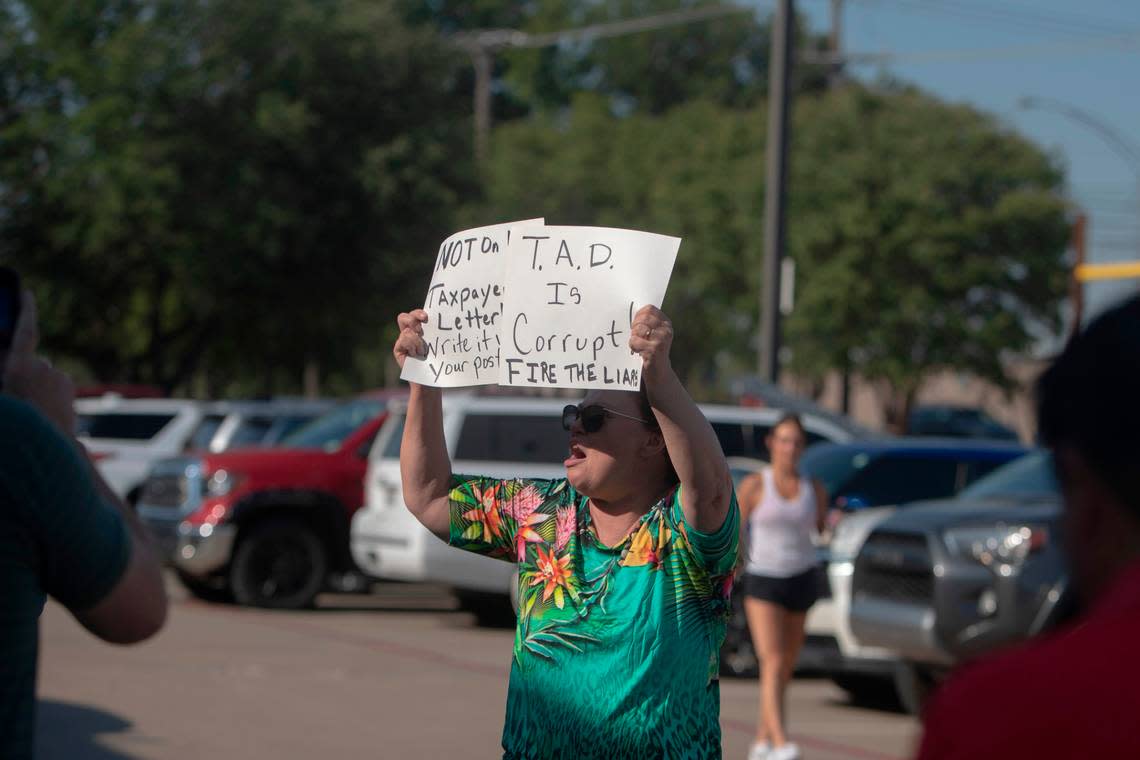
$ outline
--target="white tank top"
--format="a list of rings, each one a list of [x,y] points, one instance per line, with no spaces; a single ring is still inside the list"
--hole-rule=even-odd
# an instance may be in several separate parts
[[[795,576],[815,566],[817,562],[816,550],[812,542],[812,534],[816,523],[817,509],[814,489],[810,480],[800,477],[797,494],[793,499],[785,499],[778,493],[771,467],[762,471],[763,490],[759,503],[753,506],[748,519],[749,539],[746,572],[759,575],[785,578]]]

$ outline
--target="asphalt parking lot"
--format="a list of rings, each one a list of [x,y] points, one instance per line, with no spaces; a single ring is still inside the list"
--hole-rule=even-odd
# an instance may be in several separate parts
[[[382,583],[371,596],[324,596],[317,611],[276,612],[206,604],[189,598],[172,583],[173,604],[167,628],[155,640],[131,649],[105,645],[84,632],[60,606],[51,603],[41,619],[39,757],[52,760],[194,760],[201,758],[275,759],[498,757],[512,638],[510,630],[476,627],[469,615],[456,611],[450,595],[440,588]],[[801,678],[789,690],[790,730],[809,758],[824,760],[886,760],[910,756],[919,729],[913,718],[885,710],[853,706],[827,679]],[[751,738],[758,694],[752,681],[722,681],[722,720],[725,758],[745,758]]]

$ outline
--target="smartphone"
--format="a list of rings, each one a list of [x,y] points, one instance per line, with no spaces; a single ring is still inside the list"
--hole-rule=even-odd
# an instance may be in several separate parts
[[[21,293],[19,276],[15,271],[7,267],[0,267],[0,350],[5,352],[10,348],[20,309]]]

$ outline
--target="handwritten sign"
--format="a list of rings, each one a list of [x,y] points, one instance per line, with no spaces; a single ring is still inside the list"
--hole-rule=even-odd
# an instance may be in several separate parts
[[[637,390],[640,385],[641,358],[628,348],[630,323],[636,311],[646,304],[661,306],[681,240],[657,234],[612,228],[519,225],[514,227],[507,252],[506,289],[501,324],[501,357],[499,385],[599,389]]]
[[[424,339],[427,345],[427,356],[423,359],[407,358],[400,378],[415,383],[440,387],[452,387],[493,384],[499,381],[500,349],[506,256],[512,228],[542,229],[543,219],[493,225],[462,231],[447,238],[440,246],[424,306],[430,321],[424,325]]]

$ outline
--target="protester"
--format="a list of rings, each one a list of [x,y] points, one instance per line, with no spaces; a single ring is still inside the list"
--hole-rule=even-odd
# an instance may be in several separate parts
[[[1063,531],[1072,576],[1086,612],[1074,622],[1042,638],[969,667],[939,690],[929,708],[919,756],[924,760],[990,757],[1015,758],[1140,758],[1137,707],[1140,703],[1140,658],[1136,658],[1136,642],[1140,641],[1140,450],[1140,407],[1136,393],[1140,370],[1140,296],[1135,296],[1103,314],[1072,340],[1037,383],[1040,437],[1052,450],[1065,505]]]
[[[26,293],[3,375],[3,393],[0,397],[0,730],[0,756],[6,760],[33,758],[36,671],[38,652],[38,620],[48,594],[65,606],[87,629],[104,640],[122,644],[140,641],[159,631],[166,617],[166,598],[159,564],[141,525],[99,478],[71,434],[75,427],[72,381],[35,353],[38,334],[34,300]]]
[[[505,758],[720,758],[718,670],[737,548],[739,518],[727,465],[715,434],[670,367],[672,325],[660,310],[647,305],[631,321],[629,348],[642,356],[642,392],[589,391],[580,404],[566,407],[562,422],[570,433],[565,480],[507,480],[452,474],[444,439],[440,389],[412,384],[401,450],[402,489],[409,509],[429,530],[457,547],[519,563],[519,611],[502,742]],[[426,356],[421,327],[428,314],[420,310],[398,316],[401,333],[393,350],[401,367],[408,356]]]
[[[828,500],[823,484],[800,475],[799,462],[806,444],[806,433],[797,415],[786,415],[775,425],[766,440],[771,462],[769,467],[742,480],[740,487],[742,543],[746,550],[742,589],[747,620],[760,664],[760,700],[756,736],[749,753],[749,760],[793,760],[801,756],[798,745],[788,740],[786,729],[785,693],[804,641],[806,613],[817,599],[817,554],[812,538],[813,531],[825,532]]]

